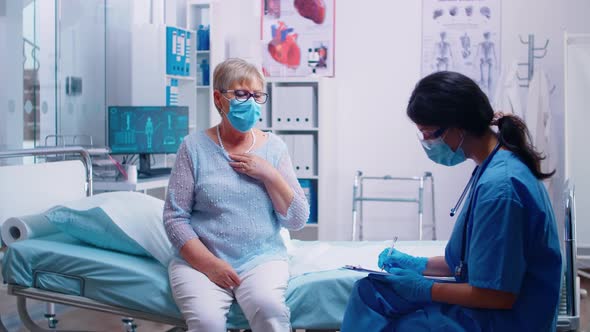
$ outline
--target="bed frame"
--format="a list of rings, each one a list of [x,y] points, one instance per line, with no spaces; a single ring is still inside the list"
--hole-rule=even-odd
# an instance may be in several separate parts
[[[19,316],[24,326],[31,331],[35,332],[58,331],[68,331],[56,329],[57,320],[51,311],[52,305],[48,306],[49,311],[46,316],[49,328],[43,328],[33,321],[26,307],[26,299],[31,299],[62,304],[74,307],[109,313],[122,316],[122,321],[126,330],[130,332],[134,332],[136,328],[133,318],[142,319],[174,326],[169,332],[187,330],[184,320],[104,304],[84,297],[63,294],[27,287],[8,285],[7,292],[17,298],[17,307]],[[575,204],[574,186],[567,184],[565,194],[564,275],[557,327],[557,331],[574,331],[579,329],[580,297],[579,279],[577,275],[576,257]],[[83,147],[68,147],[64,148],[51,148],[29,149],[14,151],[0,151],[0,159],[9,158],[35,156],[68,155],[76,155],[84,164],[86,180],[85,185],[85,192],[87,196],[92,196],[92,165],[89,153]],[[5,327],[0,316],[0,332],[8,332]]]

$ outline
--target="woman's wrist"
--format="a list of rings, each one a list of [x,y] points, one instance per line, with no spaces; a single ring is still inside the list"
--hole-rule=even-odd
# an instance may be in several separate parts
[[[263,177],[262,182],[266,185],[271,185],[277,181],[278,181],[281,176],[279,172],[274,168],[270,168],[272,169]]]

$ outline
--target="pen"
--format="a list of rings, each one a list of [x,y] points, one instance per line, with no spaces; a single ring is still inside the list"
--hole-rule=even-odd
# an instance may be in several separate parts
[[[390,247],[388,252],[388,256],[390,256],[394,248],[395,244],[397,241],[398,237],[396,235],[393,239],[391,247]]]

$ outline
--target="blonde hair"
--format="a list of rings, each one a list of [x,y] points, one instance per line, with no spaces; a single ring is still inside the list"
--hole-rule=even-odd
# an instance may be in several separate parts
[[[236,82],[251,82],[257,80],[264,86],[264,78],[261,72],[252,64],[240,58],[229,58],[216,66],[213,76],[213,87],[217,90],[228,90],[232,84]]]

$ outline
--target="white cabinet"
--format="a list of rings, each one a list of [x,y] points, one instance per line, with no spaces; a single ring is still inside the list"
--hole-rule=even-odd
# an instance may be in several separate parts
[[[313,240],[322,239],[324,232],[328,230],[323,223],[328,220],[329,208],[327,204],[330,200],[330,189],[335,187],[328,185],[332,177],[330,164],[333,160],[334,146],[330,117],[335,104],[333,84],[333,80],[329,78],[267,78],[267,84],[266,89],[270,96],[270,100],[263,107],[261,117],[257,127],[266,131],[272,131],[284,140],[289,150],[295,172],[310,202],[311,215],[307,225],[302,231],[291,232],[293,238],[305,240]]]
[[[202,130],[210,127],[214,121],[216,113],[213,102],[213,90],[212,86],[213,80],[213,72],[215,60],[213,47],[215,44],[212,40],[212,28],[211,21],[214,3],[208,0],[189,0],[187,3],[187,28],[196,32],[194,53],[196,61],[196,83],[193,87],[196,92],[196,121],[198,130]]]

